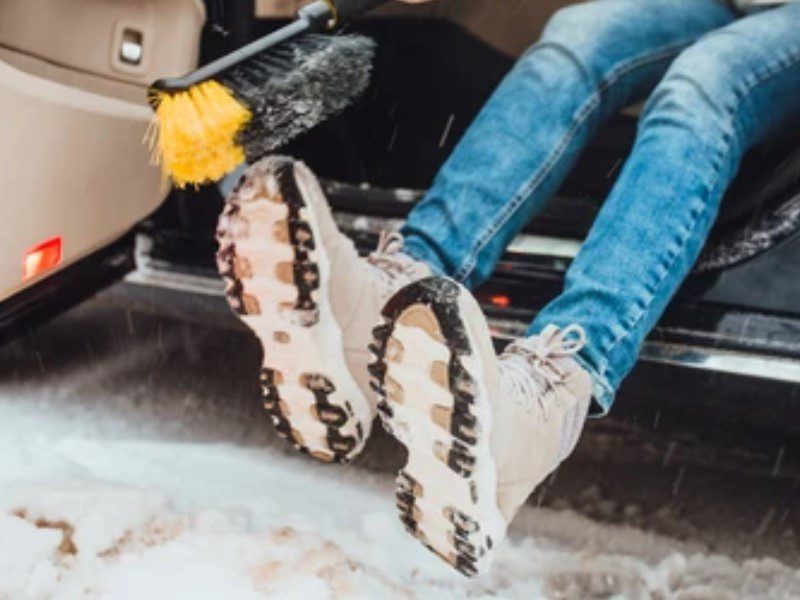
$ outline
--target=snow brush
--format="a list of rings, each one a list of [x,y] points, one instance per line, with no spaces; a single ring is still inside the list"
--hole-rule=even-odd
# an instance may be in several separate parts
[[[334,29],[347,20],[383,4],[389,0],[317,0],[300,9],[293,22],[183,77],[158,80],[150,88],[147,95],[155,113],[147,138],[155,162],[161,165],[165,177],[181,188],[217,182],[246,161],[252,162],[347,107],[368,85],[375,42],[360,35],[335,35],[319,33]]]

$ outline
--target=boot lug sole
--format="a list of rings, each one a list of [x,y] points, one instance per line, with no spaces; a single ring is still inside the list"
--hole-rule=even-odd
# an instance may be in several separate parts
[[[263,404],[279,435],[292,443],[296,449],[325,462],[347,462],[362,449],[371,426],[372,414],[367,410],[354,411],[353,406],[368,406],[364,398],[351,403],[342,390],[355,388],[342,353],[333,358],[322,349],[341,347],[342,332],[332,313],[327,296],[330,263],[319,240],[315,216],[300,191],[295,175],[295,162],[290,159],[270,157],[250,167],[226,202],[217,231],[218,244],[217,263],[226,288],[226,298],[233,311],[257,335],[263,350],[264,362],[260,375]],[[235,226],[234,219],[244,219],[247,226]]]
[[[491,410],[482,381],[479,358],[474,354],[468,325],[459,318],[458,301],[460,290],[456,284],[441,278],[429,278],[410,285],[394,296],[383,311],[384,322],[374,330],[372,377],[372,386],[378,393],[380,416],[385,426],[408,450],[408,461],[396,480],[396,503],[405,528],[426,547],[465,576],[473,577],[487,570],[497,543],[505,534],[505,523],[497,505],[496,467],[489,442]],[[446,378],[441,364],[446,365]]]

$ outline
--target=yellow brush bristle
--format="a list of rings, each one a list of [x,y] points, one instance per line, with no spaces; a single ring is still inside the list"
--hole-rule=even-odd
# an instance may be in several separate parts
[[[156,107],[151,139],[156,159],[161,165],[165,175],[171,178],[176,186],[199,185],[218,181],[245,161],[244,149],[236,143],[237,135],[252,118],[250,110],[241,104],[226,87],[215,81],[208,81],[178,93],[156,92]]]

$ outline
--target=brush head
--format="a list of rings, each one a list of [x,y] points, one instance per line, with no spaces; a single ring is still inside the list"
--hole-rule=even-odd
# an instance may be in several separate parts
[[[248,108],[240,103],[226,87],[213,80],[173,94],[152,91],[151,103],[155,106],[155,117],[148,136],[155,162],[161,165],[165,179],[170,179],[179,188],[220,180],[245,160],[244,149],[235,142],[238,135],[252,116]]]
[[[309,34],[273,53],[267,53],[224,76],[223,81],[250,110],[253,115],[247,126],[240,131],[238,141],[243,148],[249,162],[253,162],[344,109],[365,90],[369,83],[375,44],[371,39],[357,35],[323,35]]]
[[[307,34],[261,53],[218,77],[179,92],[151,91],[151,100],[156,114],[149,138],[156,162],[161,164],[165,175],[179,187],[217,182],[245,161],[253,162],[347,107],[368,86],[375,45],[372,40],[359,35],[329,35]]]

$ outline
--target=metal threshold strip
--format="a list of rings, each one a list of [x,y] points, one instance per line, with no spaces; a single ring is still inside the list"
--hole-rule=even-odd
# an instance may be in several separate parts
[[[800,384],[800,361],[785,358],[743,353],[711,348],[653,341],[646,341],[639,356],[640,361],[658,364],[670,365],[697,370]],[[510,342],[525,334],[527,325],[521,322],[498,319],[489,319],[493,337],[504,342]]]
[[[217,296],[221,298],[224,296],[224,285],[222,280],[200,275],[181,273],[165,269],[159,269],[157,265],[153,264],[144,267],[140,267],[129,273],[123,280],[128,283],[179,292],[183,292],[208,296]]]
[[[730,352],[715,349],[695,348],[681,345],[651,342],[646,342],[640,357],[641,360],[664,364],[670,364],[695,369],[780,381],[790,383],[800,384],[800,361],[785,358],[761,356]]]
[[[583,243],[578,240],[549,236],[522,233],[515,238],[508,248],[509,252],[513,254],[535,256],[543,256],[551,258],[574,259]],[[385,217],[361,215],[344,212],[337,212],[335,216],[337,223],[341,229],[347,232],[378,235],[383,231],[397,231],[403,226],[404,219]]]
[[[640,360],[651,363],[681,367],[690,369],[800,384],[800,361],[784,358],[734,352],[712,348],[696,347],[647,340],[640,355]],[[175,272],[161,267],[157,262],[139,261],[139,267],[125,278],[128,283],[176,292],[196,294],[222,298],[224,289],[221,280],[207,276]],[[500,341],[511,341],[525,334],[526,324],[519,321],[499,319],[489,319],[493,336]]]

